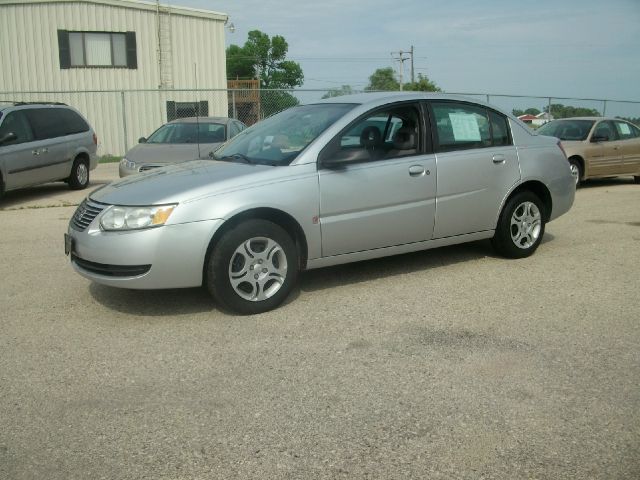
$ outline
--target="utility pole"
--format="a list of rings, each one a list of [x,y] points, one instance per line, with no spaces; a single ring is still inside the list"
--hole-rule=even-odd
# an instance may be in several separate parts
[[[410,50],[411,60],[411,82],[413,83],[415,82],[414,71],[414,46],[412,45]]]
[[[400,50],[399,52],[391,52],[392,58],[399,62],[399,77],[400,91],[404,90],[403,89],[404,67],[404,61],[409,60],[410,57],[412,61],[412,82],[414,81],[413,76],[413,46],[409,52]]]

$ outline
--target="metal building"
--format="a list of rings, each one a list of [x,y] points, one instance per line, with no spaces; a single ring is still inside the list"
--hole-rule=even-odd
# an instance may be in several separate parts
[[[0,100],[27,101],[61,101],[74,106],[86,116],[95,128],[100,140],[99,154],[122,154],[142,136],[148,134],[172,117],[196,113],[201,115],[226,116],[228,111],[226,87],[225,28],[228,16],[221,13],[133,0],[1,0],[0,5]],[[221,90],[217,92],[198,92],[194,89]]]

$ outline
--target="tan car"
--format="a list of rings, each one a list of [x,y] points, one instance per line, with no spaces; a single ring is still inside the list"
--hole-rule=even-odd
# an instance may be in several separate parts
[[[539,129],[537,133],[559,138],[569,160],[572,173],[578,187],[583,180],[591,178],[628,175],[633,176],[636,183],[640,183],[640,129],[635,125],[623,120],[615,118],[591,117],[580,117],[555,120],[546,124]]]

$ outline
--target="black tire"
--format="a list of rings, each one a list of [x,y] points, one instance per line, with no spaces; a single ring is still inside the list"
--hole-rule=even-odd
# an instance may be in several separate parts
[[[584,169],[581,163],[578,159],[574,158],[570,158],[569,161],[570,167],[575,180],[575,184],[576,188],[580,188],[584,174]]]
[[[636,184],[640,184],[640,176],[634,176],[634,181]],[[1,196],[1,192],[0,194]]]
[[[279,226],[267,220],[254,219],[245,221],[226,231],[214,246],[206,266],[206,280],[207,287],[217,303],[235,312],[246,315],[266,312],[279,306],[287,297],[296,283],[299,269],[298,251],[294,242],[289,234]]]
[[[86,159],[81,157],[77,157],[74,161],[72,168],[71,173],[68,179],[69,187],[73,190],[79,190],[84,189],[88,186],[89,182],[89,165]]]
[[[0,173],[0,200],[3,198],[4,194],[4,184],[2,175]]]
[[[542,201],[533,193],[526,190],[515,195],[508,200],[500,215],[492,243],[497,252],[508,258],[523,258],[532,255],[538,247],[544,235],[546,213]]]

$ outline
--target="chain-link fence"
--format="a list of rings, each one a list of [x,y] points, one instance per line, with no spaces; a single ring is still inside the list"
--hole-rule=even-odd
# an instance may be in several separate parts
[[[99,155],[122,155],[137,143],[140,137],[147,137],[156,129],[167,122],[179,118],[194,116],[215,116],[235,118],[249,125],[299,103],[310,103],[331,95],[331,91],[302,89],[290,90],[262,90],[254,88],[234,88],[221,90],[194,89],[190,90],[140,90],[33,92],[0,92],[0,101],[49,102],[62,102],[73,106],[85,115],[94,128],[99,138]],[[570,107],[602,116],[616,116],[633,119],[640,119],[640,102],[611,100],[468,93],[461,92],[466,96],[489,102],[506,111],[533,109],[543,112],[551,108],[551,114],[571,112]]]

